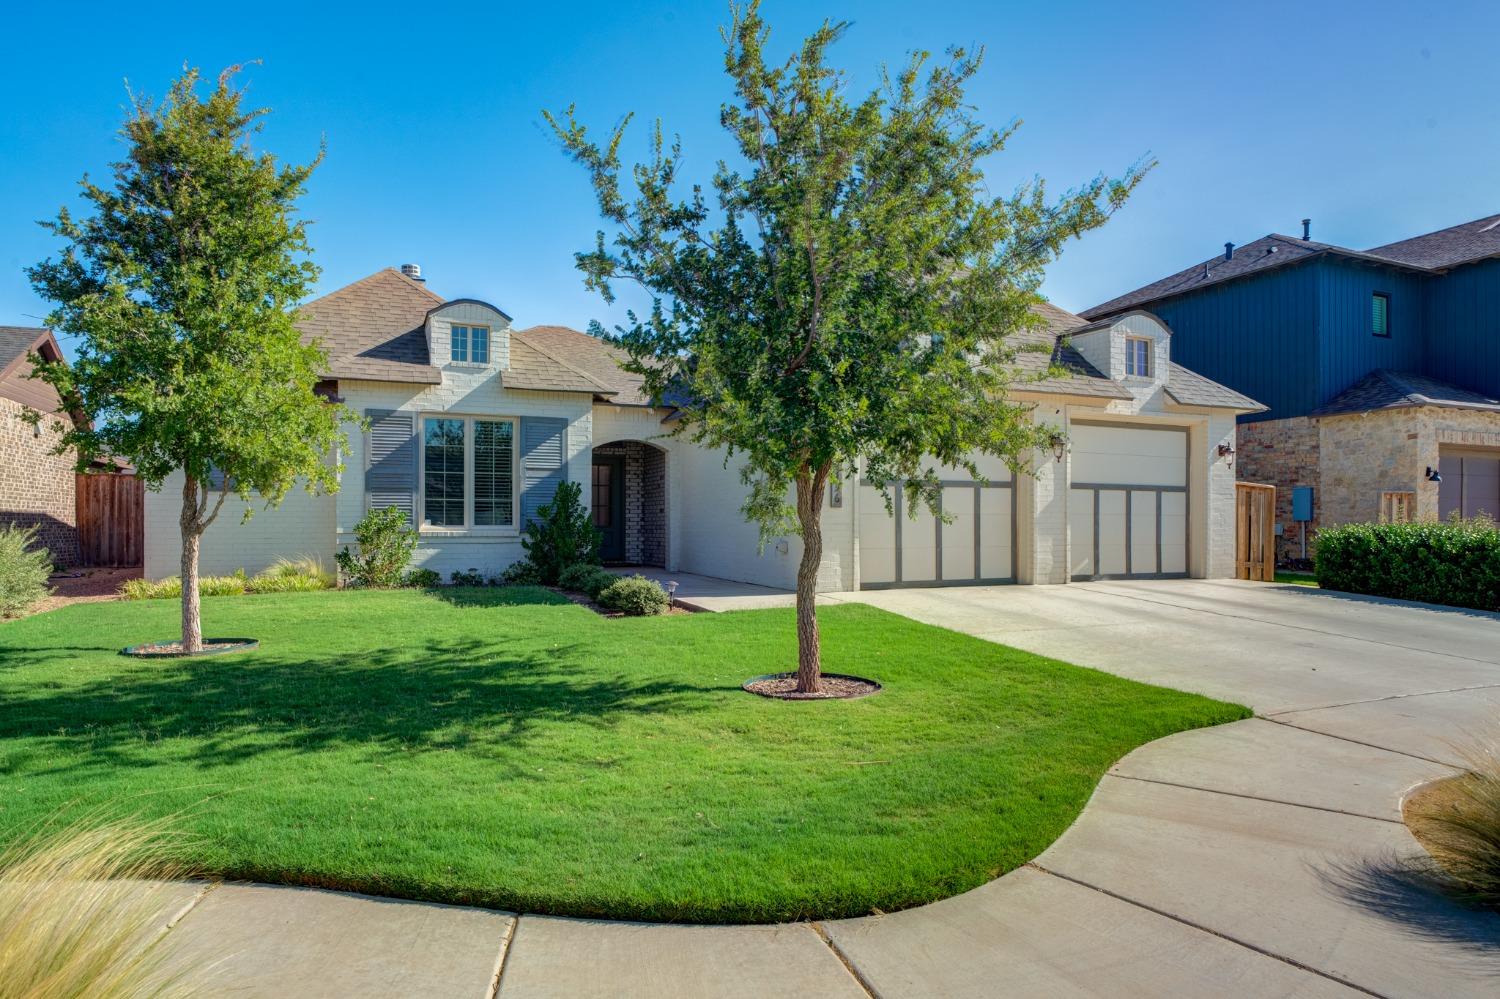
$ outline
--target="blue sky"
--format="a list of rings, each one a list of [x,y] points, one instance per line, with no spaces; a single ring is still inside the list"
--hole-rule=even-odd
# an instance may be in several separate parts
[[[254,100],[275,110],[262,142],[279,156],[305,161],[326,137],[327,156],[304,202],[325,292],[389,264],[418,262],[440,295],[484,297],[508,311],[520,326],[612,318],[573,270],[571,253],[591,243],[597,216],[584,175],[562,156],[538,112],[572,103],[602,132],[628,111],[658,117],[684,138],[689,176],[706,179],[727,147],[716,109],[727,94],[717,29],[727,14],[721,3],[426,4],[299,5],[296,14],[249,17],[233,6],[152,4],[152,15],[128,14],[119,4],[26,4],[6,13],[10,45],[0,65],[0,89],[11,97],[0,123],[0,324],[36,324],[46,312],[21,270],[55,250],[36,222],[76,198],[75,182],[85,170],[101,176],[117,152],[126,77],[137,91],[159,95],[186,60],[211,72],[236,61],[263,59],[246,73]],[[1302,217],[1313,217],[1313,237],[1362,248],[1500,211],[1500,63],[1494,56],[1500,9],[1495,3],[1107,3],[766,1],[774,52],[783,53],[824,16],[849,18],[854,27],[833,55],[862,90],[881,61],[898,62],[909,49],[985,44],[989,58],[970,96],[986,122],[1024,121],[1023,129],[987,172],[996,193],[1039,174],[1057,191],[1152,154],[1162,163],[1115,221],[1067,248],[1043,290],[1064,308],[1079,310],[1267,232],[1295,233]],[[627,154],[644,154],[645,129],[627,138]]]

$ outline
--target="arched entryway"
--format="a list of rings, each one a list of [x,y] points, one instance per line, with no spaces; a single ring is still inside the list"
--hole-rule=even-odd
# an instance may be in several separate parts
[[[665,567],[668,553],[667,453],[659,447],[639,440],[622,440],[594,446],[592,454],[591,505],[595,524],[603,536],[601,554],[605,565],[632,565]]]

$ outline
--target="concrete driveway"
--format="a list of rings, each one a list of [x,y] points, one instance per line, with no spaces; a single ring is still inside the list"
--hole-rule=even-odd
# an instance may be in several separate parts
[[[1309,588],[1233,582],[1163,581],[1036,587],[887,591],[860,595],[860,600],[925,621],[1086,666],[1249,704],[1258,717],[1228,726],[1180,734],[1140,748],[1114,767],[1074,826],[1030,866],[962,896],[914,911],[829,925],[829,938],[877,995],[1186,994],[1350,994],[1348,988],[1380,996],[1495,995],[1500,988],[1500,917],[1460,909],[1405,873],[1401,859],[1421,851],[1400,820],[1401,796],[1416,784],[1448,774],[1465,734],[1500,733],[1500,616],[1331,594]]]

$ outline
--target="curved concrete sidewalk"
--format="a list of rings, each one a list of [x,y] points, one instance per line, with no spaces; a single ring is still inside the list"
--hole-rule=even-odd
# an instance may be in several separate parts
[[[933,591],[885,591],[867,600],[914,617],[1078,663],[1250,703],[1256,719],[1169,737],[1135,751],[1110,770],[1077,822],[1035,862],[964,895],[906,912],[819,924],[741,927],[664,926],[525,916],[273,886],[170,886],[173,936],[185,961],[210,965],[211,989],[246,996],[796,996],[1265,995],[1494,996],[1500,979],[1500,917],[1460,909],[1402,874],[1398,859],[1420,849],[1400,822],[1399,801],[1412,785],[1453,772],[1450,740],[1500,719],[1500,617],[1250,584],[1174,582]]]

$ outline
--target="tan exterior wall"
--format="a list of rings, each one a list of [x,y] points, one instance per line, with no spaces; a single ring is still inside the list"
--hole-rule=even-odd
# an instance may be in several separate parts
[[[1379,520],[1381,492],[1387,491],[1415,491],[1417,519],[1437,519],[1439,506],[1439,485],[1424,478],[1427,467],[1438,468],[1441,444],[1500,449],[1500,413],[1423,407],[1322,418],[1319,430],[1322,465],[1322,514],[1326,525]]]
[[[1286,419],[1262,421],[1238,425],[1236,451],[1236,476],[1239,481],[1269,484],[1276,487],[1276,522],[1282,529],[1276,540],[1278,562],[1301,557],[1303,525],[1292,520],[1292,493],[1295,486],[1312,486],[1314,490],[1313,521],[1307,525],[1309,558],[1312,551],[1312,536],[1318,526],[1323,498],[1319,483],[1321,438],[1318,422],[1309,416]]]
[[[71,456],[51,453],[58,436],[52,425],[61,418],[47,414],[36,429],[22,420],[23,404],[0,396],[0,526],[38,527],[38,545],[47,548],[53,561],[62,566],[76,565],[80,561],[76,521],[74,464]]]

